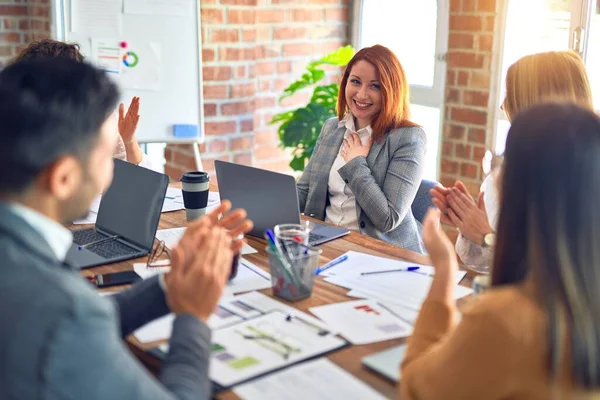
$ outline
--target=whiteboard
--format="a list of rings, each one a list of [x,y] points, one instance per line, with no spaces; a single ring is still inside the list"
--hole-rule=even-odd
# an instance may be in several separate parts
[[[204,141],[200,34],[199,1],[193,0],[55,0],[55,27],[57,39],[79,43],[86,59],[102,67],[118,84],[122,92],[122,101],[127,108],[133,96],[140,96],[140,119],[136,136],[140,143],[187,143]],[[163,3],[161,15],[146,13],[133,14],[131,5],[138,6],[145,3],[154,5]],[[197,136],[175,137],[174,125],[197,126]],[[178,12],[170,13],[166,6]],[[110,53],[117,55],[111,61]],[[182,129],[189,135],[190,129]],[[153,10],[148,6],[142,10]],[[94,24],[104,25],[100,28]]]

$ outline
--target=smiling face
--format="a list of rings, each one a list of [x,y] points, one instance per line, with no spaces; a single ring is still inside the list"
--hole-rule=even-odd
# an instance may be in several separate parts
[[[347,104],[356,122],[356,129],[361,129],[371,124],[374,118],[379,112],[382,106],[382,99],[381,84],[375,67],[370,63],[364,60],[360,60],[354,64],[350,72],[345,89],[345,95]]]

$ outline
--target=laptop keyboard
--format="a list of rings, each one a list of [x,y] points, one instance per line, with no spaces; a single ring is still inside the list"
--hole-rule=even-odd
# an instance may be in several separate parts
[[[86,249],[104,258],[109,259],[130,255],[139,251],[120,242],[115,239],[94,244],[87,246]],[[105,239],[108,236],[91,229],[84,230],[76,231],[73,234],[73,242],[78,245],[83,245]]]
[[[326,238],[326,236],[317,234],[311,232],[310,234],[309,232],[309,243],[313,243],[321,240],[325,238]]]

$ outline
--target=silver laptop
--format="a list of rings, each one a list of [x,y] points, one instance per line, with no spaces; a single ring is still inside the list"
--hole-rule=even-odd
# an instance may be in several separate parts
[[[220,198],[231,201],[233,208],[242,208],[246,210],[249,218],[254,222],[254,229],[248,234],[258,237],[263,237],[265,230],[270,229],[279,224],[292,223],[297,224],[301,222],[297,192],[295,180],[292,176],[233,163],[216,160],[215,165],[219,186]],[[315,246],[343,236],[349,233],[348,229],[320,224],[315,224],[310,234],[309,241],[311,245]]]
[[[403,344],[378,353],[372,354],[363,358],[361,363],[368,368],[382,375],[391,381],[398,382],[400,379],[400,364],[403,360],[407,345]]]
[[[85,268],[116,262],[139,257],[146,255],[152,248],[161,213],[161,210],[169,180],[167,176],[120,160],[114,160],[114,177],[110,186],[102,196],[95,227],[73,231],[73,244],[66,255],[66,262],[74,267]]]

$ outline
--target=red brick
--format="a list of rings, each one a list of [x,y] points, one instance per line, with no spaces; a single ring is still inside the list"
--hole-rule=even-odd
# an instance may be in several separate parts
[[[265,10],[260,10],[256,11],[256,23],[279,23],[286,22],[286,10],[279,10],[267,9]]]
[[[241,61],[254,60],[256,57],[256,52],[254,48],[221,48],[219,52],[219,59],[223,61]]]
[[[483,30],[487,32],[493,32],[495,28],[495,17],[493,16],[485,16],[487,17],[483,17]]]
[[[460,97],[461,91],[457,89],[453,88],[447,88],[446,93],[446,102],[451,104],[455,104],[460,103]]]
[[[5,16],[10,16],[14,15],[21,16],[26,16],[28,15],[28,11],[27,6],[23,5],[24,6],[18,5],[0,5],[0,15]]]
[[[472,146],[467,144],[457,143],[455,146],[455,154],[457,158],[468,159],[470,160],[472,156]]]
[[[250,97],[254,96],[256,92],[256,86],[254,82],[249,83],[232,83],[231,88],[231,98]]]
[[[217,4],[219,0],[202,0],[202,6],[209,5],[215,5]]]
[[[268,160],[273,159],[279,157],[285,157],[286,155],[280,147],[276,146],[262,146],[255,149],[254,155],[257,160]]]
[[[216,104],[212,103],[204,103],[203,109],[204,111],[204,117],[213,117],[217,115],[217,108]]]
[[[245,42],[252,42],[256,41],[257,33],[257,29],[255,28],[245,28],[243,29],[242,30],[242,40]]]
[[[247,67],[243,65],[235,68],[234,74],[235,78],[248,78],[248,74]]]
[[[35,17],[42,17],[46,18],[50,16],[50,11],[48,7],[46,6],[30,6],[29,9],[29,15]]]
[[[308,56],[314,54],[314,43],[294,43],[292,44],[283,44],[283,56]]]
[[[277,101],[275,97],[257,97],[259,98],[255,98],[254,103],[256,109],[275,107],[277,103]]]
[[[291,62],[287,61],[282,61],[284,62],[278,62],[277,65],[277,73],[279,74],[283,74],[290,73],[292,69]]]
[[[463,104],[468,105],[487,108],[489,100],[489,93],[485,92],[465,90],[463,94]]]
[[[472,178],[477,178],[478,171],[479,169],[476,165],[469,163],[461,163],[460,172],[461,175],[465,177]]]
[[[474,40],[475,36],[470,33],[450,33],[448,41],[448,45],[450,49],[474,49]]]
[[[281,57],[282,54],[281,49],[281,45],[265,45],[257,47],[256,59],[260,59],[277,58]]]
[[[233,151],[244,150],[252,149],[253,147],[253,137],[251,136],[243,136],[245,137],[232,138],[231,141],[231,150]]]
[[[229,9],[227,14],[228,20],[228,24],[256,24],[256,16],[254,10],[242,9]]]
[[[239,164],[246,165],[250,166],[253,165],[252,160],[252,153],[250,152],[243,152],[245,153],[235,154],[233,158],[233,162]]]
[[[274,82],[272,83],[274,91],[279,92],[285,89],[290,84],[290,80],[286,78],[278,78],[272,81]]]
[[[203,25],[214,24],[220,24],[224,23],[224,12],[222,9],[210,8],[201,8],[201,22]]]
[[[227,151],[228,149],[228,144],[227,140],[224,140],[219,139],[215,140],[211,140],[208,144],[208,146],[209,152],[214,153],[222,153]]]
[[[338,21],[347,22],[349,19],[349,13],[348,8],[344,7],[341,7],[337,8],[326,8],[325,11],[325,20],[329,22],[330,21]]]
[[[323,21],[324,14],[322,9],[291,9],[291,22],[310,22]]]
[[[289,159],[281,161],[267,162],[258,162],[257,164],[260,168],[268,170],[286,174],[293,175],[293,171],[289,165]]]
[[[288,4],[297,3],[297,0],[271,0],[271,3],[275,5],[276,4]]]
[[[497,1],[495,0],[478,0],[477,9],[477,11],[482,12],[487,12],[492,13],[496,12],[496,7]]]
[[[165,164],[165,174],[169,176],[169,178],[173,181],[177,181],[186,171],[180,168],[178,168],[172,165],[167,164],[166,166]]]
[[[29,20],[19,20],[18,23],[18,27],[19,29],[24,31],[29,29]],[[15,22],[16,24],[16,21],[12,21]],[[12,28],[7,28],[10,29]],[[8,22],[7,20],[6,22]],[[12,29],[14,29],[13,27]]]
[[[220,122],[207,122],[204,124],[205,134],[208,135],[217,135],[232,134],[237,132],[237,126],[236,121],[224,121]]]
[[[203,66],[203,79],[207,81],[218,80],[227,80],[231,79],[232,75],[232,68],[228,66],[210,67],[212,66]]]
[[[470,143],[474,143],[485,144],[486,142],[486,133],[484,129],[476,128],[469,128],[468,133],[468,140]]]
[[[290,107],[295,107],[299,105],[297,104],[303,104],[301,105],[307,104],[310,100],[312,93],[308,92],[299,92],[294,95],[294,96],[283,99],[280,103],[281,106],[285,108]]]
[[[269,92],[273,89],[271,89],[271,85],[272,79],[270,78],[265,78],[263,79],[259,79],[258,82],[258,88],[257,92]]]
[[[9,18],[5,18],[4,21],[4,29],[7,30],[14,30],[21,29],[19,26],[21,22],[26,22],[29,20],[23,19]]]
[[[215,50],[211,49],[202,49],[202,60],[205,62],[215,61],[216,57],[216,53]]]
[[[484,64],[484,59],[483,55],[479,54],[466,52],[456,51],[452,51],[448,53],[448,64],[453,67],[472,68],[482,68]]]
[[[481,125],[485,126],[487,123],[487,112],[464,108],[454,108],[454,106],[451,110],[451,117],[452,121],[460,122],[477,125]]]
[[[465,71],[459,71],[458,73],[457,82],[458,86],[465,86],[469,85],[469,72]]]
[[[273,40],[285,40],[306,38],[307,34],[307,30],[306,27],[282,27],[278,28],[273,28]]]
[[[482,30],[483,24],[483,18],[477,16],[461,15],[450,15],[450,31],[478,31]]]
[[[249,132],[253,130],[254,123],[252,119],[248,119],[240,121],[240,131],[243,132]]]
[[[238,42],[240,39],[239,29],[212,29],[210,35],[210,39],[211,43],[219,43]]]
[[[0,33],[0,43],[17,43],[21,42],[21,36],[19,33],[13,32],[8,32],[4,33]]]
[[[231,161],[229,155],[225,155],[215,158],[210,158],[202,157],[202,159],[203,169],[207,172],[211,172],[215,170],[215,162],[216,160],[227,161]],[[213,179],[211,176],[211,181],[213,181]]]
[[[471,88],[476,89],[489,89],[491,82],[490,71],[471,71]]]
[[[446,131],[445,136],[446,136],[453,139],[463,139],[465,134],[465,130],[464,126],[451,124],[446,126]]]
[[[257,5],[257,0],[221,0],[221,4],[226,5]],[[202,0],[202,3],[204,3],[204,0]]]
[[[465,12],[471,12],[476,11],[476,0],[462,0],[462,11]]]
[[[481,146],[474,146],[473,151],[473,160],[476,161],[481,162],[481,161],[485,155],[486,149],[485,147]]]
[[[478,49],[481,51],[491,52],[493,48],[493,35],[491,34],[487,35],[483,34],[478,36]]]
[[[454,154],[454,146],[452,142],[450,142],[444,141],[442,144],[442,156],[448,157],[452,157]]]
[[[344,45],[344,43],[338,42],[321,42],[317,41],[315,49],[318,55],[319,54],[326,55],[336,50],[340,47]],[[325,69],[329,68],[326,66],[324,66],[324,70]],[[334,67],[329,67],[332,68],[336,68]]]
[[[272,75],[275,73],[276,69],[276,64],[273,62],[262,62],[256,64],[256,76],[265,76]]]
[[[310,39],[320,39],[337,38],[341,40],[346,39],[346,25],[338,24],[340,25],[334,25],[316,26],[310,27],[309,34]]]
[[[254,108],[253,101],[245,101],[241,102],[233,102],[220,105],[221,114],[225,116],[230,116],[246,114],[250,113]]]
[[[224,99],[228,98],[228,85],[208,85],[204,84],[203,89],[204,99]]]
[[[257,42],[262,43],[270,43],[272,40],[272,28],[269,26],[262,25],[264,26],[260,26],[256,27],[256,32]]]
[[[461,10],[461,0],[450,0],[450,6],[449,10],[451,13],[454,12],[460,12]]]
[[[10,57],[15,55],[15,53],[12,47],[8,46],[0,46],[0,57]]]
[[[441,169],[442,173],[455,174],[458,172],[459,168],[459,163],[445,158],[442,158],[441,163]]]
[[[274,130],[274,128],[272,129],[267,129],[259,131],[256,132],[255,137],[255,143],[258,145],[272,144],[276,142],[278,138],[277,134]]]
[[[448,69],[446,75],[446,85],[449,86],[454,86],[456,83],[456,77],[457,73],[453,70]]]

